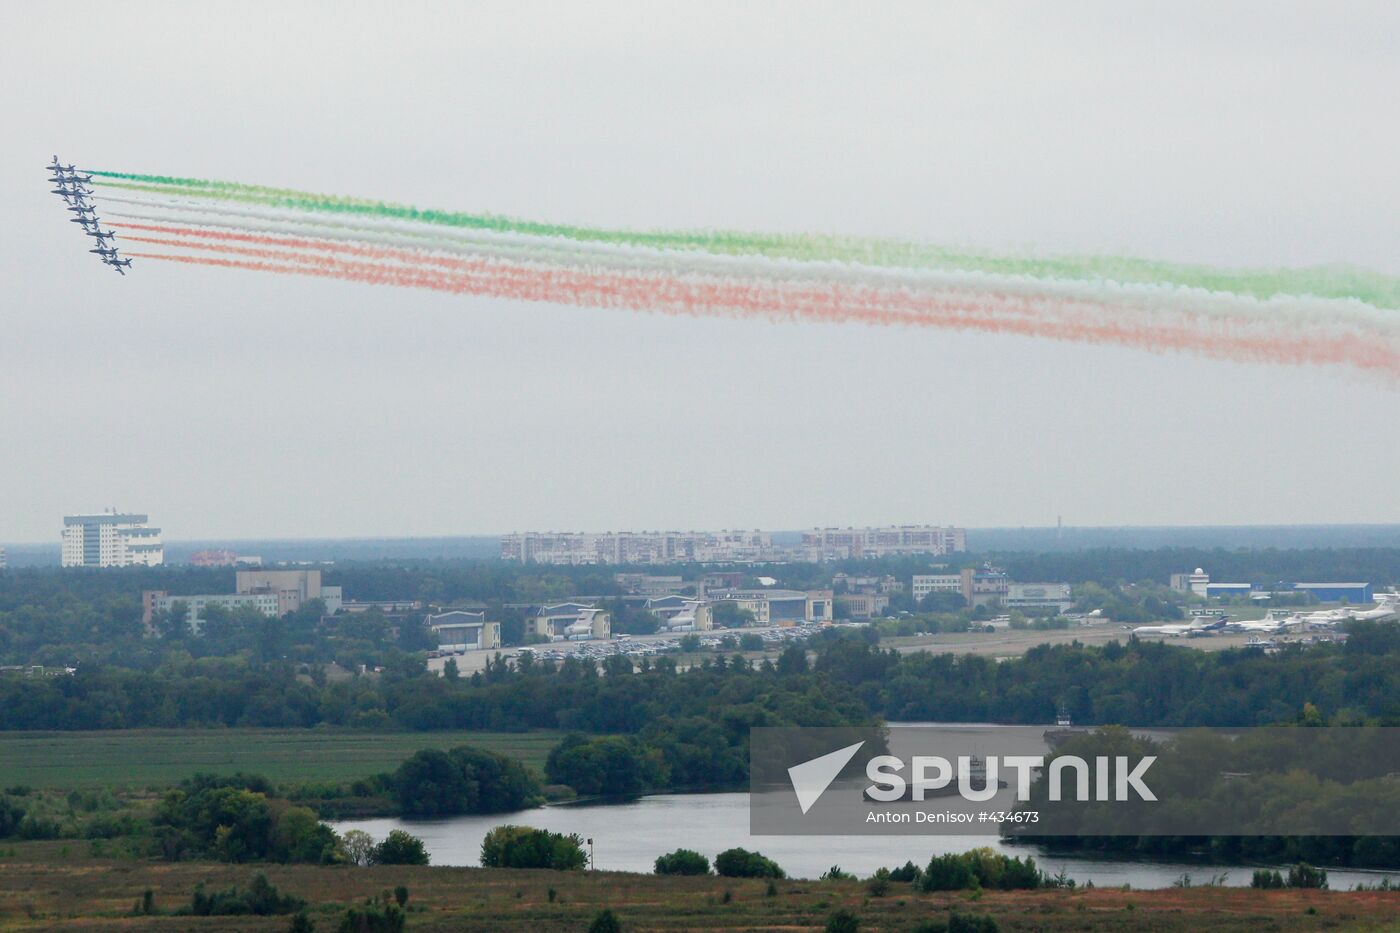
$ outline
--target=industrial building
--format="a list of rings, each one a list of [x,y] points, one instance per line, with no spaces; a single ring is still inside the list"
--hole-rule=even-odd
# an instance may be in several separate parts
[[[831,590],[802,591],[773,589],[755,590],[726,589],[708,593],[712,608],[722,602],[731,602],[739,609],[752,613],[756,625],[793,625],[809,622],[831,621],[834,617],[833,594]]]
[[[1053,610],[1056,614],[1068,611],[1073,606],[1072,590],[1071,585],[1066,583],[1008,583],[1006,594],[1002,601],[1003,608],[1010,610],[1032,611]]]
[[[833,598],[834,612],[837,617],[858,620],[866,620],[884,615],[889,608],[890,596],[876,592],[849,592],[837,594]]]
[[[298,611],[305,602],[320,598],[325,604],[327,614],[335,614],[342,608],[343,595],[340,587],[323,586],[321,570],[238,570],[236,574],[236,592],[241,595],[274,594],[278,601],[277,616]]]
[[[657,616],[661,621],[661,629],[672,632],[707,631],[713,627],[712,611],[709,604],[704,600],[675,595],[668,595],[648,599],[643,607]]]
[[[1307,593],[1320,602],[1346,602],[1352,604],[1371,603],[1374,599],[1373,587],[1369,582],[1290,582],[1280,581],[1268,584],[1211,582],[1210,576],[1200,567],[1190,574],[1173,574],[1170,578],[1171,589],[1207,598],[1247,598],[1260,601],[1279,596]]]
[[[425,622],[437,636],[439,653],[463,653],[467,651],[498,649],[501,645],[501,627],[499,622],[487,622],[484,613],[459,610],[451,610],[440,613],[427,615]]]
[[[608,612],[589,604],[570,602],[556,605],[540,607],[535,614],[527,619],[526,631],[548,641],[604,640],[611,637],[611,616]]]
[[[147,515],[110,510],[102,513],[88,513],[65,516],[61,542],[61,566],[102,568],[137,566],[158,566],[164,564],[164,552],[160,529],[149,527]]]

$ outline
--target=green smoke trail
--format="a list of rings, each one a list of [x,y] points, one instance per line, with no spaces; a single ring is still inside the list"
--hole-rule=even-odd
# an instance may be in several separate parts
[[[637,231],[547,223],[492,214],[443,211],[393,203],[233,182],[91,169],[104,186],[163,195],[250,204],[331,215],[399,220],[465,229],[631,246],[808,261],[833,261],[887,267],[985,273],[1042,278],[1188,287],[1264,299],[1285,295],[1358,300],[1379,308],[1400,309],[1400,278],[1346,265],[1285,269],[1236,270],[1119,256],[1021,256],[951,250],[927,244],[888,239],[815,234],[783,235],[718,230],[680,231]]]

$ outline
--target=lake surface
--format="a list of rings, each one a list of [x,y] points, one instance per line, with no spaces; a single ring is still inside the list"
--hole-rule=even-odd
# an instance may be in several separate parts
[[[752,836],[749,831],[748,793],[653,795],[622,803],[582,805],[555,805],[513,813],[428,820],[384,819],[345,821],[330,824],[339,833],[358,828],[380,840],[393,829],[404,829],[423,840],[434,865],[478,866],[482,839],[490,829],[503,824],[525,825],[593,839],[595,869],[651,873],[657,856],[684,846],[712,858],[719,852],[735,846],[763,852],[793,877],[817,878],[834,864],[864,878],[881,866],[896,867],[908,860],[924,866],[933,855],[987,846],[1010,855],[1033,855],[1039,867],[1052,874],[1061,870],[1081,884],[1092,880],[1096,886],[1169,887],[1186,872],[1197,885],[1226,872],[1225,884],[1248,886],[1254,867],[1051,857],[1035,846],[1005,846],[992,836]],[[1330,887],[1343,891],[1361,881],[1372,884],[1386,877],[1387,873],[1328,869]],[[1394,881],[1400,881],[1400,872],[1391,872]]]

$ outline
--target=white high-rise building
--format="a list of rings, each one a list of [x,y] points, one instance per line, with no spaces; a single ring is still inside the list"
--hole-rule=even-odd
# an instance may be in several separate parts
[[[62,537],[61,564],[66,567],[97,567],[158,566],[165,561],[160,529],[148,527],[148,515],[112,512],[65,516]]]

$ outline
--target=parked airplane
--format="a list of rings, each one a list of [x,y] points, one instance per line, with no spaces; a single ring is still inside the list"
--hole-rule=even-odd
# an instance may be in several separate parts
[[[1231,632],[1270,633],[1281,631],[1286,625],[1291,624],[1294,620],[1290,618],[1278,618],[1271,609],[1261,620],[1243,620],[1226,623],[1225,630]]]
[[[1397,617],[1400,613],[1400,593],[1391,592],[1376,594],[1375,599],[1376,603],[1375,607],[1365,610],[1342,610],[1347,613],[1347,618],[1358,620],[1382,620]]]
[[[1228,620],[1222,616],[1207,622],[1139,626],[1132,629],[1131,635],[1160,635],[1170,637],[1197,637],[1211,634],[1225,630]]]

